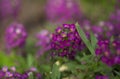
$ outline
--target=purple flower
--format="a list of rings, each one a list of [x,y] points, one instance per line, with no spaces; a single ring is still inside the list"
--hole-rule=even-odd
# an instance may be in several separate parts
[[[111,23],[111,24],[114,28],[114,33],[112,33],[116,36],[119,36],[120,35],[120,31],[118,30],[120,30],[119,25],[120,27],[120,9],[116,9],[114,13],[111,14],[109,19],[111,19],[107,22]]]
[[[79,6],[75,0],[48,0],[47,2],[46,9],[46,13],[47,17],[50,22],[58,23],[62,23],[72,21],[73,22],[77,20],[77,22],[79,18],[77,17],[81,17],[81,13],[79,9]]]
[[[4,76],[9,78],[13,76],[13,73],[12,73],[8,71],[4,74],[6,75]]]
[[[8,71],[8,67],[4,66],[2,69],[3,72],[7,72]]]
[[[14,72],[16,71],[16,68],[14,66],[9,69]]]
[[[0,72],[0,79],[29,79],[29,78],[31,74],[29,73],[32,73],[35,79],[42,79],[42,76],[39,72],[35,71],[37,72],[33,71],[28,71],[30,72],[23,71],[25,72],[21,74],[21,73],[14,71],[9,70],[5,71],[3,69],[7,67],[3,67],[2,71],[1,69]]]
[[[109,79],[109,77],[108,76],[98,75],[94,78],[97,79]]]
[[[50,50],[51,46],[50,47],[51,38],[51,34],[46,30],[42,30],[41,32],[36,35],[36,36],[38,40],[37,44],[35,45],[41,48],[40,49],[37,54],[38,57],[49,50]]]
[[[28,73],[23,73],[21,76],[22,79],[28,79],[29,77]]]
[[[5,72],[4,72],[0,70],[0,79],[1,79],[5,76]]]
[[[87,34],[88,34],[92,31],[96,37],[100,40],[102,40],[108,38],[109,38],[113,35],[114,27],[111,23],[102,21],[100,22],[96,25],[93,25],[89,22],[91,21],[86,20],[86,22],[85,20],[83,24],[82,22],[82,28],[86,33]]]
[[[42,79],[42,75],[39,73],[36,74],[36,79]]]
[[[23,25],[19,23],[15,22],[13,22],[13,23],[9,25],[5,32],[5,42],[8,49],[14,48],[17,47],[23,47],[26,41],[27,35],[27,33]]]
[[[78,51],[82,50],[84,47],[84,45],[80,37],[79,36],[79,35],[76,29],[74,24],[63,24],[63,26],[62,27],[58,27],[56,30],[56,32],[52,34],[52,38],[51,47],[53,49],[53,53],[51,54],[56,55],[63,57],[67,57],[71,59],[73,59],[75,56],[77,52]]]
[[[6,17],[13,16],[15,18],[16,18],[19,12],[21,1],[22,0],[1,0],[0,3],[1,7],[0,8],[0,14],[1,16],[0,17],[3,19],[8,18]]]
[[[16,71],[13,75],[14,78],[16,78],[20,79],[21,77],[23,75],[17,72]]]
[[[34,67],[31,67],[29,71],[32,72],[36,72],[38,70]]]
[[[100,41],[102,40],[98,41],[98,48],[96,50],[96,55],[101,57],[101,61],[107,65],[110,66],[116,65],[120,64],[120,41],[116,41],[116,40],[112,42],[111,42],[108,40]]]

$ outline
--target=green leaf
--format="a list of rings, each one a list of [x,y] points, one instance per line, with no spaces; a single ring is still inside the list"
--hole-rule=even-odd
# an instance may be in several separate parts
[[[28,67],[34,66],[33,65],[34,59],[32,55],[30,54],[29,53],[27,57],[27,61]]]
[[[8,55],[4,54],[6,53],[0,52],[0,66],[9,66],[7,67],[11,66],[15,66],[15,62],[16,58],[14,54]]]
[[[97,45],[97,41],[98,41],[94,34],[91,32],[90,35],[91,40],[91,44],[94,50],[95,50],[95,49]]]
[[[45,72],[50,72],[51,68],[49,64],[45,65],[47,64],[41,64],[39,68],[41,69],[38,71]]]
[[[58,66],[55,64],[54,63],[52,70],[51,79],[60,79],[61,74],[59,70],[59,66]]]
[[[29,53],[34,55],[35,52],[37,52],[37,48],[35,46],[35,39],[31,38],[27,38],[26,44],[24,48],[26,52],[30,52]]]
[[[77,68],[78,64],[74,62],[69,62],[65,64],[68,68],[70,71],[75,72]]]
[[[76,27],[78,32],[82,40],[85,44],[93,56],[94,55],[96,54],[93,52],[95,52],[93,47],[90,42],[87,38],[86,35],[80,27],[78,23],[77,22]]]
[[[30,73],[29,78],[30,79],[35,79],[33,73]]]
[[[28,68],[28,65],[26,59],[20,56],[17,56],[17,59],[20,59],[15,62],[19,62],[17,64],[17,71],[22,72],[24,72],[22,71]]]
[[[116,76],[118,77],[114,77],[114,79],[120,79],[120,77]],[[112,77],[112,79],[113,79],[113,78]]]
[[[81,60],[80,56],[76,55],[78,56],[75,56],[75,59],[79,62],[81,62]]]
[[[120,78],[120,72],[116,71],[113,72],[115,72]]]
[[[84,79],[85,75],[84,73],[79,73],[78,76],[79,79]]]

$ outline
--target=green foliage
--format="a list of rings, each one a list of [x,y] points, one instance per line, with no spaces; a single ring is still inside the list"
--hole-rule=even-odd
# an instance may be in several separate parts
[[[35,79],[33,73],[30,73],[29,79]]]
[[[87,78],[91,79],[95,78],[95,74],[97,73],[105,75],[107,74],[107,75],[111,76],[112,79],[112,73],[111,75],[112,71],[112,68],[107,66],[108,65],[106,65],[99,61],[99,58],[95,57],[92,55],[87,55],[83,54],[85,55],[80,56],[82,55],[77,55],[74,61],[68,60],[69,61],[64,61],[64,63],[60,65],[65,65],[68,69],[67,70],[62,72],[62,74],[65,74],[63,75],[67,74],[67,77],[74,76],[75,78],[76,79],[89,79]],[[61,78],[65,77],[61,75]]]
[[[59,66],[55,64],[54,64],[52,68],[51,77],[51,79],[60,79],[61,74],[59,70]]]
[[[120,72],[116,71],[113,72],[115,72],[120,78]]]
[[[91,44],[94,50],[95,50],[95,49],[97,45],[98,40],[97,39],[93,33],[91,31],[90,36],[90,38]]]
[[[108,19],[108,17],[110,14],[110,12],[114,11],[114,6],[117,0],[108,0],[110,1],[106,0],[78,0],[80,1],[80,5],[82,8],[83,13],[90,19],[92,19],[90,20],[94,23]]]
[[[7,55],[3,52],[0,52],[0,65],[1,67],[6,66],[11,67],[9,66],[14,66],[15,64],[15,60],[17,59],[14,54]]]
[[[87,38],[86,35],[80,27],[80,26],[77,22],[76,27],[78,32],[82,40],[85,44],[93,56],[94,54],[95,56],[95,53],[93,45],[95,46],[96,42],[92,44],[91,43]],[[92,39],[96,41],[95,37],[92,35],[91,38]]]
[[[49,73],[51,70],[51,65],[47,64],[41,64],[39,67],[39,71],[41,71],[43,73]]]
[[[22,72],[27,69],[28,69],[28,64],[25,58],[21,57],[22,56],[17,56],[18,61],[17,59],[17,66],[16,64],[17,71]]]
[[[34,55],[37,51],[37,47],[35,47],[35,39],[29,38],[27,38],[27,40],[24,50],[25,48],[26,53],[29,53]]]
[[[16,66],[18,71],[21,72],[27,70],[32,67],[35,67],[35,62],[36,64],[34,56],[35,55],[29,54],[28,53],[26,57],[18,56],[15,57],[19,60],[16,60]]]
[[[34,57],[32,56],[34,55],[28,54],[27,59],[27,63],[29,68],[32,67],[35,61]]]

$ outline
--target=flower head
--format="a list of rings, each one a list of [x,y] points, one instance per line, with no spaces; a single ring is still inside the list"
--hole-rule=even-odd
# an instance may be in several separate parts
[[[3,19],[8,18],[6,17],[13,16],[15,18],[16,18],[19,12],[21,1],[22,0],[1,0],[0,3],[1,7],[0,8],[0,14],[1,16],[0,17]]]
[[[75,21],[79,19],[77,18],[81,16],[81,11],[80,13],[79,7],[76,1],[74,0],[48,0],[47,2],[46,9],[46,13],[47,17],[50,22],[59,23],[63,23],[69,21]]]
[[[52,38],[51,48],[53,49],[53,54],[55,54],[59,56],[66,57],[71,58],[69,59],[73,59],[75,55],[78,50],[82,50],[84,46],[84,44],[82,42],[81,38],[79,36],[74,24],[64,24],[62,25],[64,26],[60,27],[57,28],[55,33],[53,33]]]
[[[0,79],[30,79],[28,78],[32,75],[30,74],[31,72],[34,76],[34,78],[39,79],[43,78],[42,77],[42,76],[39,72],[35,71],[33,71],[30,69],[29,71],[25,71],[22,73],[20,73],[16,71],[11,70],[11,69],[6,71],[2,70],[7,67],[3,67],[1,71],[0,69]],[[12,66],[12,68],[13,68],[13,67]]]
[[[12,48],[25,46],[24,45],[26,41],[27,35],[27,33],[23,25],[19,23],[15,22],[11,24],[10,24],[6,30],[5,33],[5,40],[7,48]]]
[[[51,35],[49,31],[47,30],[42,30],[41,32],[36,35],[36,36],[38,40],[37,44],[36,44],[39,48],[40,46],[40,49],[37,54],[37,56],[39,56],[48,51],[49,49],[50,51],[51,46],[50,45],[51,39]]]
[[[110,66],[116,65],[120,64],[120,41],[116,41],[116,40],[112,42],[111,42],[108,40],[102,40],[104,41],[99,41],[98,44],[99,47],[96,49],[96,55],[101,57],[101,61],[107,65]]]
[[[120,9],[116,9],[114,13],[111,14],[109,19],[111,20],[107,21],[113,26],[114,26],[114,31],[113,35],[118,37],[119,35],[120,37],[120,33],[119,29],[120,31],[119,25],[120,27]]]
[[[102,40],[108,38],[109,38],[113,35],[114,27],[111,23],[107,22],[101,21],[96,25],[94,25],[90,24],[89,20],[86,24],[83,25],[86,25],[82,27],[85,31],[85,32],[89,34],[91,31],[93,32],[96,37],[100,40]]]
[[[109,79],[109,77],[107,76],[98,75],[94,78],[97,79]]]

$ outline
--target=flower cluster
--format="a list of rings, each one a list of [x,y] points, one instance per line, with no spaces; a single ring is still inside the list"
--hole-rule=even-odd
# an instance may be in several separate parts
[[[38,40],[37,44],[35,45],[41,48],[40,49],[37,54],[37,56],[39,56],[43,54],[45,54],[43,53],[49,50],[50,50],[51,46],[50,47],[51,37],[51,33],[48,33],[50,32],[46,30],[42,30],[41,32],[36,35],[36,36]]]
[[[119,65],[120,63],[120,41],[117,40],[116,42],[116,40],[112,42],[108,41],[110,40],[105,40],[103,41],[99,41],[98,44],[99,47],[96,49],[96,55],[101,57],[102,62],[108,65],[108,66]]]
[[[93,32],[96,37],[100,40],[107,39],[105,38],[110,38],[113,34],[114,30],[114,26],[109,22],[100,21],[97,25],[93,25],[89,22],[91,21],[86,20],[83,25],[83,27],[82,27],[85,32],[89,34],[91,31]]]
[[[98,25],[94,26],[91,27],[91,29],[95,35],[98,39],[103,39],[110,38],[112,36],[113,32],[113,30],[114,30],[112,25],[110,23],[104,22],[101,21]]]
[[[76,29],[74,24],[64,24],[62,25],[64,26],[60,27],[57,28],[55,33],[53,33],[52,37],[52,41],[51,46],[54,51],[53,54],[58,54],[60,56],[64,57],[65,56],[71,59],[74,58],[75,55],[78,50],[79,50],[79,51],[83,49],[84,45],[82,42],[82,41]]]
[[[110,79],[108,78],[110,77],[106,76],[97,75],[95,79]]]
[[[41,74],[36,72],[37,71],[34,71],[30,69],[30,70],[23,73],[23,74],[16,72],[16,68],[15,67],[11,67],[9,70],[8,67],[3,67],[0,71],[0,79],[29,79],[29,78],[31,74],[35,74],[35,78],[37,79],[41,79]]]
[[[120,23],[120,9],[116,9],[118,10],[115,10],[115,12],[111,14],[109,19],[109,23],[111,23],[111,24],[114,28],[114,34],[112,35],[116,36],[120,36],[120,30],[119,32],[120,27],[119,29]]]
[[[46,10],[46,15],[48,19],[50,22],[59,23],[64,23],[69,21],[73,21],[72,22],[79,19],[77,18],[80,17],[81,17],[81,13],[79,9],[79,6],[75,0],[49,0],[47,1]]]
[[[10,16],[16,17],[18,15],[20,7],[21,2],[20,1],[22,0],[1,0],[0,3],[1,7],[0,8],[0,18],[4,19]]]
[[[27,33],[23,25],[16,22],[15,22],[11,24],[10,24],[6,30],[5,35],[5,41],[7,48],[11,48],[20,47],[24,46],[27,36]]]

